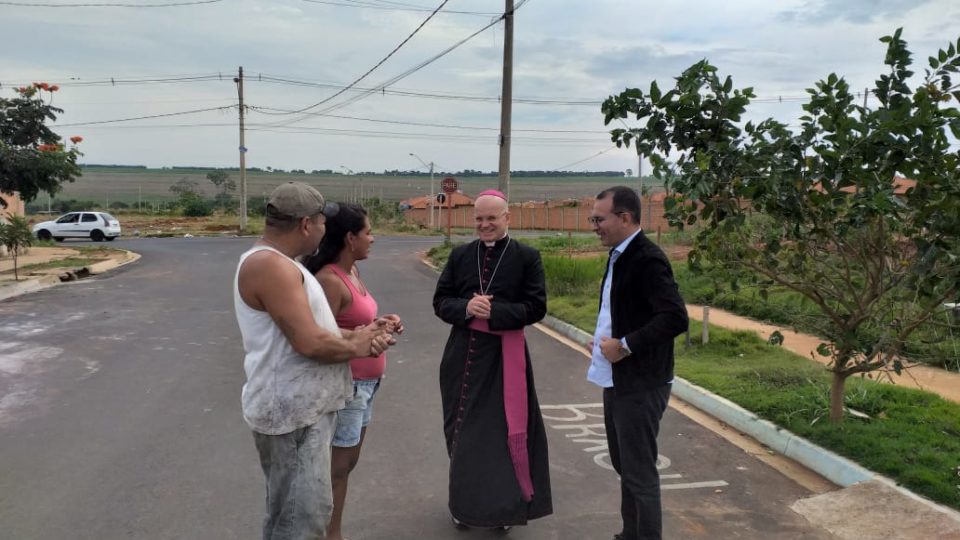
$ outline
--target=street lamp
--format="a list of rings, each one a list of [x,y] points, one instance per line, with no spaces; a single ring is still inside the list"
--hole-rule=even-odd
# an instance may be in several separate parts
[[[434,164],[432,161],[428,164],[417,155],[412,152],[408,154],[420,161],[424,166],[429,168],[430,174],[431,184],[429,200],[430,207],[429,212],[429,226],[434,228],[434,199],[436,195],[435,191],[434,174]]]
[[[362,205],[363,197],[363,182],[364,180],[362,176],[360,176],[359,191],[359,201]],[[358,175],[353,170],[343,165],[338,166],[345,170],[348,174],[353,175]],[[358,202],[357,200],[353,202]]]

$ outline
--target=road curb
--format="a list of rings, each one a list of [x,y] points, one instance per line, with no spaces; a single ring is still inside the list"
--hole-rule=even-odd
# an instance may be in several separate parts
[[[109,260],[103,261],[89,265],[83,268],[91,275],[101,274],[108,271],[134,262],[140,259],[141,255],[137,253],[128,250],[117,248],[110,248],[126,252],[123,260],[118,261],[114,260]]]
[[[41,278],[36,278],[15,282],[11,285],[0,286],[0,301],[1,301],[28,293],[37,291],[52,287],[61,283],[59,276],[45,276]]]
[[[863,482],[878,481],[944,515],[960,524],[960,512],[925,498],[897,484],[894,480],[873,472],[848,459],[836,454],[759,417],[753,413],[728,400],[676,376],[673,388],[674,395],[715,418],[748,435],[782,455],[804,465],[839,486],[846,487]],[[570,324],[548,315],[540,323],[585,347],[592,338],[590,334]]]
[[[110,260],[98,262],[81,268],[73,272],[68,272],[74,276],[67,280],[62,279],[57,275],[51,275],[15,282],[11,285],[0,286],[0,301],[33,292],[53,287],[67,281],[71,281],[92,275],[98,275],[122,266],[135,262],[141,258],[140,254],[119,248],[111,248],[125,253],[123,260]]]

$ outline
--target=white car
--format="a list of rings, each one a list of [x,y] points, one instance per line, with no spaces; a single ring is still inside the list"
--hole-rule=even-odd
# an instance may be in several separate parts
[[[121,230],[119,221],[110,214],[103,212],[71,212],[59,217],[55,220],[42,222],[33,226],[32,230],[38,239],[43,240],[55,239],[57,241],[62,241],[66,238],[88,238],[97,242],[105,240],[111,241],[120,236]]]

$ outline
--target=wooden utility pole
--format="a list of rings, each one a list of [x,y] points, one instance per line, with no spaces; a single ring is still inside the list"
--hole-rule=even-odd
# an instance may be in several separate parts
[[[505,22],[503,64],[503,74],[501,104],[501,130],[499,142],[500,146],[499,159],[499,172],[498,189],[506,195],[509,201],[510,173],[511,122],[512,108],[512,70],[514,22],[514,0],[505,0]]]
[[[245,170],[245,154],[247,150],[245,146],[244,113],[243,70],[242,66],[239,66],[238,77],[233,80],[237,85],[238,89],[239,103],[239,152],[240,184],[240,221],[239,228],[241,233],[245,233],[247,228],[247,190]]]

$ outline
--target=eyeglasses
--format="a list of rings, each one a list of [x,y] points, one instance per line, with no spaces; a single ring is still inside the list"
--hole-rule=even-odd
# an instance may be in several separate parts
[[[587,218],[588,222],[593,225],[598,225],[604,222],[609,217],[603,216],[591,216]],[[627,212],[620,211],[622,212],[613,212],[613,215],[617,215],[626,214]]]

